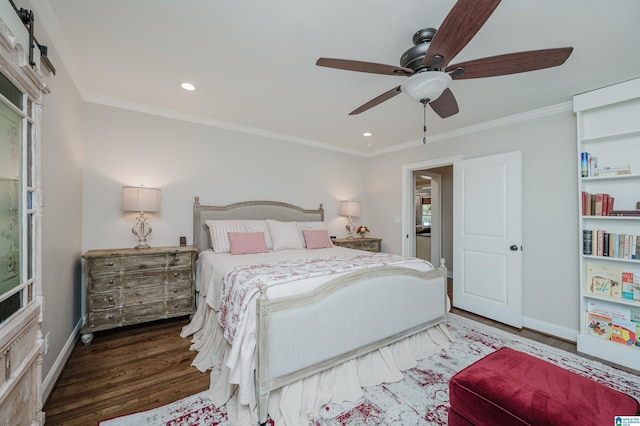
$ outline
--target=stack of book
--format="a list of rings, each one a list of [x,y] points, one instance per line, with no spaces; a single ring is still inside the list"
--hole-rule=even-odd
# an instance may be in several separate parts
[[[630,165],[628,164],[613,166],[598,167],[598,158],[586,152],[582,152],[580,160],[581,164],[581,177],[602,177],[623,175],[631,173]]]
[[[640,335],[640,310],[615,307],[608,305],[591,302],[587,303],[586,328],[586,333],[593,336],[618,343],[630,346],[640,346],[638,339]]]
[[[622,259],[635,260],[640,258],[640,237],[636,235],[614,233],[610,233],[605,230],[583,230],[583,255],[611,257]]]
[[[582,190],[582,216],[609,216],[613,215],[613,212],[621,212],[613,209],[615,198],[609,194],[605,193],[600,193],[592,194]]]

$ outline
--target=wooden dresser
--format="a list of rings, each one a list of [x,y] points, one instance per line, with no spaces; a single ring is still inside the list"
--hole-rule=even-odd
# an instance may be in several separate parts
[[[352,239],[345,238],[343,239],[333,239],[332,241],[334,245],[348,248],[361,250],[373,252],[381,252],[381,243],[382,239],[378,238],[366,238],[356,237]]]
[[[85,324],[81,332],[83,344],[89,345],[93,338],[93,332],[166,318],[188,315],[194,312],[195,304],[195,261],[197,249],[191,246],[176,246],[145,249],[117,249],[91,250],[82,255],[85,260],[85,289],[86,311]]]

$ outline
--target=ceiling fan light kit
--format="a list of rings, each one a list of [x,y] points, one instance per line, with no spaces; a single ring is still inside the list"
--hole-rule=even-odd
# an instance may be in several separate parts
[[[319,58],[315,65],[326,67],[352,71],[408,77],[406,82],[374,98],[353,111],[349,115],[359,114],[394,97],[400,93],[405,93],[413,100],[421,103],[426,107],[427,103],[442,118],[446,118],[459,112],[456,99],[449,87],[452,80],[491,77],[525,72],[554,67],[563,64],[570,55],[573,49],[569,47],[519,52],[472,60],[457,64],[449,65],[452,59],[463,49],[482,27],[502,0],[458,0],[442,23],[439,29],[427,28],[417,31],[413,37],[414,46],[406,51],[400,58],[400,67],[396,66],[352,60],[325,58]]]
[[[401,85],[401,91],[409,96],[413,100],[417,102],[421,102],[425,100],[427,102],[438,99],[446,88],[447,89],[452,81],[451,75],[441,71],[434,71],[432,72],[422,72],[412,75]]]

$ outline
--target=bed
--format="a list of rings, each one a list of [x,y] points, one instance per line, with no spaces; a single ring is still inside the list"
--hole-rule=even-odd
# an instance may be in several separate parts
[[[322,406],[330,402],[355,401],[362,395],[361,386],[401,380],[403,371],[414,366],[416,361],[447,347],[452,339],[443,323],[450,306],[446,292],[446,270],[443,260],[438,268],[423,260],[382,253],[375,254],[330,245],[322,208],[310,210],[284,203],[265,201],[246,202],[223,206],[202,206],[196,196],[194,206],[194,245],[198,247],[197,275],[198,306],[192,320],[182,331],[182,337],[191,337],[191,350],[198,352],[192,365],[211,374],[210,396],[216,406],[225,405],[231,424],[264,424],[269,417],[277,424],[304,424],[317,415]],[[250,240],[261,248],[257,250],[250,244],[239,244]],[[294,230],[301,243],[295,241]]]

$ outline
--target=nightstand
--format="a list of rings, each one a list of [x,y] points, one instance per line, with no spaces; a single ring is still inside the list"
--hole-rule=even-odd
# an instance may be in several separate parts
[[[195,306],[195,261],[197,250],[194,246],[177,246],[142,249],[119,249],[91,250],[83,254],[85,261],[85,290],[86,310],[85,325],[81,331],[83,344],[89,345],[93,338],[93,332],[156,320],[193,314]]]
[[[382,239],[378,238],[366,238],[356,237],[352,239],[345,238],[343,239],[333,239],[332,241],[334,245],[348,248],[361,250],[373,252],[381,252],[381,243]]]

